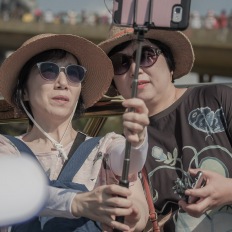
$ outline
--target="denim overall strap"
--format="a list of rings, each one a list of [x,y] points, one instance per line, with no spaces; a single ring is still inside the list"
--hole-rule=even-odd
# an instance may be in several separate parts
[[[93,149],[98,143],[101,138],[102,137],[94,137],[92,138],[87,140],[80,145],[68,162],[65,167],[60,174],[58,178],[59,181],[62,182],[71,182],[73,178],[78,171],[81,167],[86,159]]]

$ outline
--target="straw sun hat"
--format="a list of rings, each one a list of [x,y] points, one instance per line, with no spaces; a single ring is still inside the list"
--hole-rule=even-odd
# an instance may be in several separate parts
[[[79,60],[80,64],[87,69],[85,80],[82,84],[82,92],[85,108],[87,108],[91,106],[99,100],[107,90],[112,80],[113,74],[113,68],[111,62],[104,52],[93,43],[81,37],[69,34],[42,34],[33,37],[25,42],[25,43],[4,61],[0,68],[0,91],[5,100],[11,104],[12,104],[11,99],[12,93],[17,83],[18,76],[20,71],[27,61],[36,55],[44,51],[52,49],[62,49],[74,55]]]
[[[191,71],[193,65],[194,59],[194,54],[193,49],[191,43],[187,37],[183,33],[179,31],[162,30],[154,29],[150,29],[144,34],[145,39],[152,39],[157,40],[168,46],[171,50],[175,62],[176,68],[173,74],[173,78],[176,79],[181,77],[187,74]],[[109,38],[105,41],[100,43],[99,45],[107,54],[116,46],[127,41],[132,40],[136,40],[137,36],[134,32],[133,28],[131,28],[112,26],[112,27],[109,34]]]

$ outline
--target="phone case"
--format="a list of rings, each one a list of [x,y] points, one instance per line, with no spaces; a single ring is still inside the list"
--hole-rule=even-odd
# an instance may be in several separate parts
[[[190,10],[191,0],[113,0],[113,23],[120,26],[133,27],[135,22],[137,26],[142,26],[150,28],[154,28],[176,30],[183,30],[188,27]]]

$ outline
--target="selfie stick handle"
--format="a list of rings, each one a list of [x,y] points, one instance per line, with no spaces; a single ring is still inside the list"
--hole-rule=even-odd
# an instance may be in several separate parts
[[[135,27],[135,33],[137,33],[137,37],[138,47],[136,53],[136,64],[134,77],[132,85],[132,98],[135,98],[137,95],[138,77],[140,65],[141,53],[142,49],[142,45],[141,43],[144,39],[144,34],[147,30],[145,28],[141,28]],[[119,182],[119,184],[120,186],[128,188],[129,186],[129,179],[128,181],[129,171],[130,161],[131,143],[127,140],[126,139],[125,152],[124,161],[123,165],[122,176]],[[115,220],[121,223],[124,223],[124,216],[117,216]],[[129,108],[129,112],[131,112],[135,109],[132,108]],[[119,230],[115,229],[112,231],[117,232],[122,232]]]

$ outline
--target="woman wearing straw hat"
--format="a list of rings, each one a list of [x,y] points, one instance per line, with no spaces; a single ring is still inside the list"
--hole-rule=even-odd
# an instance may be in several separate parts
[[[232,141],[231,137],[232,131],[232,107],[231,103],[232,93],[230,86],[213,85],[184,88],[178,88],[174,86],[174,80],[188,74],[193,66],[194,56],[192,46],[188,38],[182,32],[152,29],[145,33],[145,38],[142,44],[142,51],[138,77],[138,98],[143,99],[149,110],[150,123],[148,129],[149,146],[147,160],[145,164],[152,193],[153,203],[160,218],[167,215],[163,230],[168,232],[177,231],[229,231],[232,227],[232,179]],[[127,98],[131,95],[131,85],[135,71],[135,57],[138,44],[132,28],[122,28],[113,26],[108,39],[99,45],[109,56],[114,67],[114,77],[113,82],[120,94]],[[192,189],[196,174],[201,169],[206,185],[197,189]]]
[[[31,38],[27,41],[9,57],[5,60],[0,69],[0,92],[9,103],[19,108],[27,114],[30,120],[31,128],[26,134],[22,135],[18,138],[33,151],[50,180],[56,180],[67,158],[68,153],[78,132],[73,129],[71,122],[74,114],[80,115],[85,109],[91,106],[99,100],[107,90],[112,80],[113,70],[110,60],[100,48],[91,42],[81,37],[63,34],[42,34]],[[124,231],[141,231],[146,223],[148,216],[148,209],[140,180],[137,178],[137,174],[142,168],[146,159],[147,147],[146,127],[149,123],[148,116],[148,111],[143,101],[139,99],[129,99],[123,102],[123,106],[136,108],[134,112],[125,112],[123,117],[125,137],[132,143],[133,160],[130,167],[130,179],[131,183],[129,189],[122,187],[118,185],[118,178],[121,174],[121,168],[124,156],[125,138],[114,133],[110,133],[103,137],[90,153],[78,172],[74,175],[73,182],[84,186],[89,191],[81,194],[78,190],[50,187],[48,200],[41,214],[40,222],[42,227],[46,228],[46,223],[53,217],[59,217],[71,219],[77,219],[81,217],[89,218],[102,224],[103,230],[110,231],[114,228]],[[20,153],[4,138],[0,138],[0,144],[13,153]],[[125,225],[113,219],[118,215],[125,216]],[[63,228],[61,224],[56,224],[56,228],[48,231],[70,231]],[[96,228],[91,231],[100,231]],[[118,196],[122,196],[120,202]],[[66,220],[63,224],[67,224]]]

